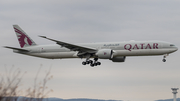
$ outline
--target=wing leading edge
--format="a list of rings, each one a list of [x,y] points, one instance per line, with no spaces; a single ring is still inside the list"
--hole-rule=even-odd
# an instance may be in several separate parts
[[[48,38],[45,36],[38,36],[55,42],[57,43],[55,44],[62,45],[60,46],[65,47],[73,51],[79,51],[80,55],[82,53],[94,53],[98,50],[96,49],[91,47],[81,46],[77,45],[64,42],[56,40],[49,38]]]

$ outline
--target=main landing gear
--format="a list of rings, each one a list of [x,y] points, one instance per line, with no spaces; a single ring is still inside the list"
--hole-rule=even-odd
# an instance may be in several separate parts
[[[166,58],[168,55],[169,54],[165,54],[163,57],[163,60],[161,61],[166,62]]]
[[[91,68],[92,67],[96,66],[101,65],[101,62],[98,62],[98,58],[94,58],[94,62],[91,60],[85,59],[87,60],[82,62],[83,65],[90,64]]]

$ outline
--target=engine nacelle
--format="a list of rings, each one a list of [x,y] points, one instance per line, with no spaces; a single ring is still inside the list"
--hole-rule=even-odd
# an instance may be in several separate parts
[[[98,55],[98,58],[103,59],[111,59],[113,54],[113,50],[109,49],[103,49],[99,50],[96,54],[97,57]]]
[[[109,60],[112,60],[114,62],[125,62],[126,57],[124,56],[120,56],[118,57],[114,57],[111,59]]]

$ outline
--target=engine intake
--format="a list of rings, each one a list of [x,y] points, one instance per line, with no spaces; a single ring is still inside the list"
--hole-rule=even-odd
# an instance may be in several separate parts
[[[109,60],[112,60],[114,62],[125,62],[126,57],[124,56],[120,56],[118,57],[114,57],[111,59]]]

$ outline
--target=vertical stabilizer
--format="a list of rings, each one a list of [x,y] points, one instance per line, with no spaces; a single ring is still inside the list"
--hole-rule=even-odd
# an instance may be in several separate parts
[[[22,48],[35,45],[37,44],[23,31],[18,25],[13,25],[13,27],[17,36],[19,43],[21,47]]]

